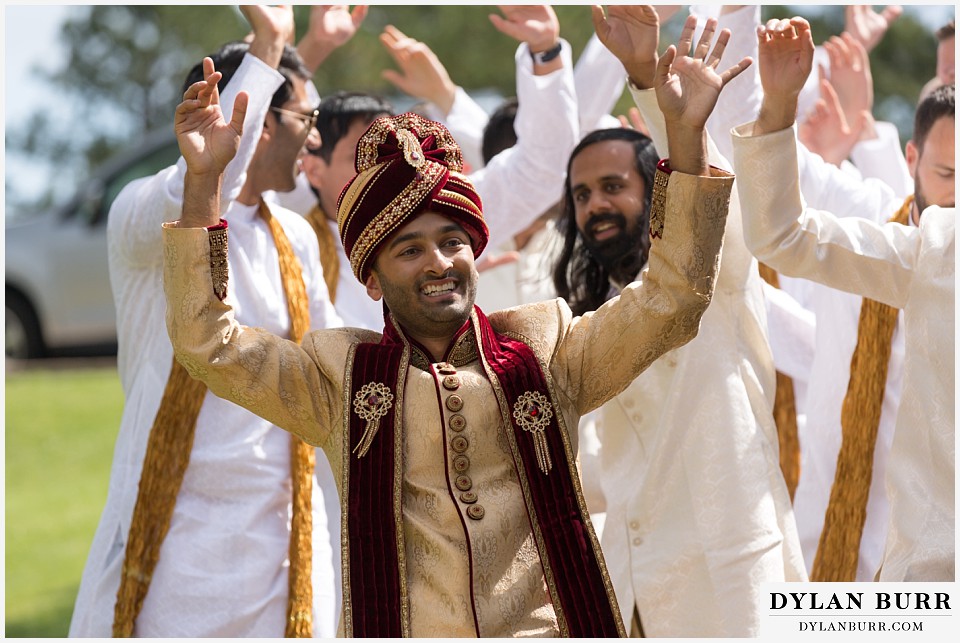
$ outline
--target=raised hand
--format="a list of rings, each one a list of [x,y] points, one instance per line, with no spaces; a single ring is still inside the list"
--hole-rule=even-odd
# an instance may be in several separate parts
[[[294,18],[291,5],[268,6],[264,5],[241,5],[240,10],[251,26],[253,34],[250,50],[251,55],[259,58],[275,69],[279,64],[285,43],[290,42],[294,34]]]
[[[407,36],[397,28],[387,25],[379,39],[399,67],[399,71],[385,70],[380,75],[404,92],[416,98],[432,102],[445,114],[449,113],[456,95],[456,86],[451,80],[445,68],[431,49],[423,43]]]
[[[751,64],[752,60],[748,56],[719,74],[717,70],[731,32],[725,28],[719,35],[711,53],[710,48],[717,25],[716,19],[711,18],[707,22],[700,40],[691,53],[693,34],[696,28],[697,20],[695,16],[689,16],[685,23],[677,45],[671,45],[658,62],[654,84],[660,108],[667,123],[672,121],[689,128],[702,129],[713,110],[723,87]]]
[[[659,29],[660,22],[657,11],[650,5],[613,5],[608,7],[606,14],[600,5],[593,5],[592,15],[595,32],[601,43],[616,57],[620,60],[633,84],[642,89],[646,89],[653,86],[658,58]]]
[[[885,34],[889,27],[902,13],[902,8],[898,5],[891,5],[884,8],[880,14],[876,13],[870,5],[848,5],[845,9],[845,31],[850,33],[857,41],[861,43],[868,54],[876,46]]]
[[[320,65],[334,50],[348,42],[356,33],[366,16],[369,8],[365,5],[357,5],[351,11],[348,5],[314,5],[311,10],[307,32],[303,36],[297,46],[298,52],[309,70],[314,74]]]
[[[821,156],[825,161],[839,167],[842,162],[849,157],[850,152],[857,141],[864,124],[864,119],[869,117],[869,112],[862,112],[856,115],[854,121],[848,121],[843,111],[836,91],[830,81],[821,77],[820,84],[821,99],[817,100],[811,112],[798,126],[798,139],[811,151]]]
[[[757,27],[758,43],[759,73],[764,94],[759,116],[754,127],[754,133],[758,135],[790,127],[795,122],[799,94],[811,71],[814,53],[813,41],[809,23],[803,18],[795,17],[791,19],[773,19]]]
[[[625,129],[633,129],[651,138],[653,138],[638,108],[636,107],[630,107],[627,116],[619,115],[617,117],[620,122],[621,127]]]
[[[548,5],[504,5],[498,7],[503,15],[491,14],[489,18],[494,26],[503,33],[521,42],[527,43],[531,52],[536,53],[545,51],[555,46],[559,38],[559,21],[552,7]]]
[[[814,52],[814,46],[809,23],[804,18],[796,17],[791,19],[771,20],[765,25],[760,25],[757,30],[759,43],[758,55],[759,59],[761,83],[765,95],[783,95],[798,96],[811,72]]]
[[[188,173],[195,175],[219,175],[234,156],[238,148],[249,96],[243,91],[236,96],[233,114],[229,123],[225,121],[220,109],[217,85],[221,77],[220,72],[215,71],[212,59],[208,57],[203,60],[204,79],[190,86],[185,93],[182,102],[176,107],[174,128],[181,153],[186,162]]]
[[[844,32],[840,37],[833,36],[822,44],[828,54],[830,62],[830,82],[837,95],[839,102],[847,121],[853,125],[863,111],[872,111],[873,103],[873,85],[868,54],[863,45],[848,32]],[[826,75],[821,67],[821,78]]]

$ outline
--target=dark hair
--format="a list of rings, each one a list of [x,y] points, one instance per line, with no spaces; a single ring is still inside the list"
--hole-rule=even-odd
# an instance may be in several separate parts
[[[926,138],[934,124],[940,119],[946,117],[955,118],[955,84],[945,85],[940,86],[921,101],[916,110],[914,122],[914,129],[912,138],[918,150],[922,153]]]
[[[277,71],[284,77],[284,82],[276,91],[271,100],[271,107],[280,107],[291,99],[293,91],[292,84],[292,78],[298,78],[305,81],[312,76],[294,47],[286,43]],[[221,72],[222,77],[218,84],[218,89],[221,93],[240,65],[244,56],[249,50],[249,43],[241,41],[234,41],[225,44],[217,51],[207,56],[213,59],[215,69]],[[188,73],[182,89],[182,94],[194,83],[204,79],[202,61],[194,66]]]
[[[377,95],[361,92],[346,92],[342,91],[322,99],[319,109],[319,114],[315,126],[321,137],[321,146],[312,152],[329,163],[336,145],[358,119],[368,125],[378,117],[394,115],[394,109],[391,103]]]
[[[566,178],[557,229],[564,240],[553,267],[553,281],[558,296],[564,298],[575,315],[581,315],[599,307],[611,297],[611,278],[621,281],[633,280],[646,262],[649,250],[649,213],[656,167],[659,157],[650,138],[636,130],[624,128],[594,130],[582,139],[573,151],[568,162]],[[645,188],[642,213],[637,225],[640,231],[641,247],[625,256],[612,274],[594,257],[584,243],[576,222],[573,196],[570,181],[570,171],[573,161],[586,147],[606,141],[624,141],[632,144],[635,152],[635,168],[643,180]]]
[[[955,36],[955,21],[951,19],[951,21],[939,28],[935,34],[938,42],[942,42]]]
[[[518,101],[516,97],[506,99],[491,115],[483,131],[481,153],[486,165],[496,154],[515,145],[517,141],[517,137],[514,127],[514,123],[518,109]]]
[[[221,93],[240,65],[249,48],[249,43],[241,41],[227,42],[218,51],[207,55],[213,60],[216,71],[221,72],[222,76],[218,84],[218,88]],[[195,64],[188,72],[181,91],[181,97],[192,84],[204,79],[202,61]]]

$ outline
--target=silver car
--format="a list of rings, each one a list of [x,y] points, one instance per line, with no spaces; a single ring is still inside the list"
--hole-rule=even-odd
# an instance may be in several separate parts
[[[119,154],[104,164],[69,203],[61,209],[7,221],[5,235],[5,348],[7,357],[30,358],[52,355],[88,354],[110,354],[116,351],[116,315],[109,281],[106,233],[106,221],[110,206],[121,189],[131,180],[152,174],[176,162],[179,152],[172,130],[164,129],[148,135],[131,149]]]

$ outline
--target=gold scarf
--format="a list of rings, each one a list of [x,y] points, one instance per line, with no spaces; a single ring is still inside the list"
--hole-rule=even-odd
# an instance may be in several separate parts
[[[115,609],[113,637],[130,637],[147,593],[163,541],[169,529],[175,503],[190,457],[197,420],[207,389],[203,383],[190,377],[182,366],[174,359],[159,409],[150,432],[127,543]],[[311,496],[315,457],[314,448],[291,435],[291,474],[293,511],[289,553],[290,560],[286,637],[312,637],[312,548],[311,544],[312,518]],[[259,214],[269,226],[278,252],[281,278],[291,320],[291,339],[300,342],[310,326],[309,305],[300,264],[282,227],[261,200]]]
[[[318,204],[307,213],[306,218],[313,228],[317,236],[320,250],[320,260],[331,303],[336,303],[336,297],[339,274],[340,261],[336,241],[328,223],[328,218]]]
[[[777,370],[776,375],[776,387],[774,407],[774,418],[778,433],[780,468],[788,489],[790,500],[793,501],[800,474],[800,448],[796,415],[795,394],[792,379],[788,376]],[[779,280],[777,272],[763,263],[759,263],[760,276],[770,285],[779,289]]]
[[[838,456],[835,476],[811,575],[811,582],[850,582],[856,579],[861,537],[866,518],[866,508],[872,477],[874,453],[886,383],[892,340],[900,310],[864,297],[861,308],[856,347],[851,361],[849,381],[841,412],[842,443]],[[907,225],[913,197],[907,198],[897,213],[889,221]]]

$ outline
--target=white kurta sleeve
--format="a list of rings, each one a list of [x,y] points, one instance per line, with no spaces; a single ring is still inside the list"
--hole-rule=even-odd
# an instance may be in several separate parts
[[[883,181],[872,178],[860,178],[825,161],[818,155],[808,150],[800,143],[796,143],[800,188],[804,199],[811,207],[832,212],[838,217],[855,216],[869,219],[882,224],[894,215],[902,203],[905,195],[898,195]]]
[[[484,165],[482,151],[483,134],[489,118],[487,112],[472,98],[462,88],[457,86],[453,103],[448,114],[442,114],[439,109],[431,103],[428,109],[428,113],[432,119],[444,124],[460,146],[465,161],[475,169],[481,169]]]
[[[808,382],[816,344],[816,315],[802,306],[788,293],[764,282],[763,287],[768,326],[769,341],[777,369],[793,379]]]
[[[797,164],[795,132],[793,128],[752,137],[753,122],[734,129],[734,162],[738,178],[746,244],[757,258],[786,275],[807,278],[831,287],[874,299],[901,309],[909,297],[915,266],[920,250],[920,235],[917,229],[897,224],[882,225],[847,211],[849,218],[840,219],[830,212],[806,207],[802,198]]]
[[[720,6],[693,5],[690,12],[696,15],[708,17],[715,14],[718,20],[717,33],[725,28],[731,30],[731,36],[724,51],[720,66],[721,71],[748,56],[754,61],[746,70],[728,83],[721,93],[716,106],[707,123],[707,129],[721,155],[728,160],[732,159],[731,129],[738,124],[753,120],[757,117],[762,99],[762,90],[757,62],[758,58],[758,47],[756,28],[760,21],[760,5],[746,5],[727,14],[719,13]],[[697,42],[706,20],[698,20],[698,29],[693,42]],[[731,170],[731,166],[722,168]]]
[[[851,149],[851,159],[864,178],[875,178],[884,182],[898,195],[906,195],[914,193],[914,184],[901,148],[899,134],[895,126],[887,122],[876,122],[875,127],[878,138],[859,142]]]
[[[469,176],[482,200],[485,221],[490,231],[489,247],[496,248],[530,225],[537,217],[561,199],[567,160],[579,137],[578,116],[569,44],[562,40],[563,68],[539,77],[533,74],[533,63],[526,44],[521,44],[516,53],[518,110],[515,125],[517,144],[497,154],[487,166]]]
[[[623,93],[626,77],[622,63],[604,46],[594,34],[587,43],[574,68],[574,78],[579,114],[579,126],[581,136],[599,128],[620,126],[609,123],[610,114]]]
[[[274,93],[284,82],[281,74],[258,58],[248,53],[226,87],[220,99],[222,113],[226,119],[230,119],[237,94],[241,91],[246,91],[250,95],[240,143],[235,157],[225,168],[221,193],[221,215],[231,202],[236,199],[245,182],[247,167],[256,149],[261,133],[264,120]],[[183,179],[186,169],[185,161],[181,158],[177,163],[179,180],[168,184],[169,195],[179,203],[182,199]]]
[[[160,265],[162,248],[160,226],[164,222],[176,220],[181,215],[183,186],[186,167],[182,157],[177,163],[140,183],[136,194],[119,198],[112,208],[108,225],[108,242],[120,252],[125,262],[132,266]],[[238,195],[246,176],[246,169],[258,143],[264,119],[273,94],[283,81],[283,76],[256,57],[247,54],[221,95],[221,109],[228,119],[239,91],[247,91],[249,98],[243,133],[237,153],[225,170],[222,190],[221,215]]]

